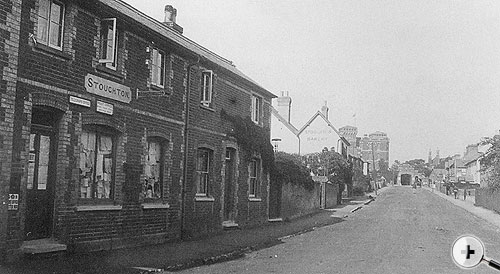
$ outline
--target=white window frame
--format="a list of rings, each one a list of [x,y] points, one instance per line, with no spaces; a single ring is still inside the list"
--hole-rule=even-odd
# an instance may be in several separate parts
[[[100,58],[99,63],[104,63],[107,67],[112,69],[116,69],[117,65],[116,63],[117,55],[117,35],[116,22],[116,18],[103,18],[105,19],[101,19],[101,36],[100,34],[101,44],[100,48],[101,52],[101,55],[106,54],[106,58],[101,59]],[[107,21],[112,22],[113,27],[112,42],[111,52],[113,53],[112,56],[108,56],[107,51],[107,46],[105,47],[103,46],[102,35],[103,28],[102,27],[102,22],[106,22]]]
[[[212,152],[210,149],[206,148],[198,148],[197,151],[197,155],[196,160],[197,158],[196,169],[197,176],[196,185],[196,196],[208,196],[209,194],[210,173]],[[206,163],[206,167],[201,167],[201,170],[200,168],[199,157],[200,152],[205,153],[206,153],[207,159]],[[201,190],[200,187],[203,183],[204,189],[204,191]]]
[[[156,48],[152,48],[151,59],[151,83],[156,86],[162,88],[166,87],[165,86],[166,72],[166,57],[165,52],[162,51]],[[158,59],[157,59],[159,55],[160,61],[159,59],[160,64],[157,63]],[[159,74],[160,75],[155,75],[155,74]],[[156,76],[157,78],[154,77]]]
[[[62,50],[63,40],[64,29],[65,11],[65,6],[63,2],[52,0],[39,0],[39,6],[37,24],[37,42],[50,47],[58,50]],[[54,4],[60,6],[61,9],[60,14],[60,19],[58,23],[59,25],[59,45],[55,45],[51,44],[51,38],[53,34],[51,31],[51,26],[52,22],[51,18],[52,10]],[[45,18],[40,15],[40,7],[42,1],[48,3],[48,13]],[[40,37],[41,27],[41,18],[46,21],[46,41]]]
[[[261,118],[263,103],[262,97],[256,96],[257,95],[252,95],[252,110],[251,117],[253,122],[257,124],[260,124],[261,120]]]
[[[257,191],[259,184],[260,165],[260,161],[257,159],[252,159],[249,164],[249,188],[248,192],[250,198],[256,198],[257,196],[258,191]],[[253,193],[252,190],[252,183],[253,185]],[[252,165],[254,168],[254,170],[252,170]]]
[[[209,70],[205,70],[202,72],[202,76],[201,91],[201,103],[203,106],[210,107],[212,102],[213,92],[213,71]],[[208,77],[208,82],[206,81],[206,77]]]

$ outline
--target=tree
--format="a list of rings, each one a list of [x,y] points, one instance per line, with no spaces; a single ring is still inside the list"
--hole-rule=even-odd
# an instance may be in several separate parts
[[[405,163],[410,165],[413,168],[419,173],[424,175],[425,177],[429,177],[432,171],[432,170],[425,161],[426,160],[420,159],[415,159],[407,161]]]
[[[317,175],[323,175],[328,177],[329,181],[338,184],[340,190],[344,190],[345,184],[352,186],[352,181],[353,173],[351,164],[340,154],[334,151],[323,150],[321,153],[315,153],[309,154],[304,156],[304,160],[309,168],[311,172]]]
[[[484,146],[489,146],[489,147],[481,160],[481,171],[488,173],[485,179],[489,188],[500,189],[500,135],[496,135],[492,137],[486,137],[481,140],[480,144]],[[483,180],[483,177],[480,179]]]
[[[277,152],[275,155],[275,167],[274,171],[271,175],[274,182],[281,183],[285,183],[289,182],[293,184],[301,186],[308,190],[314,189],[314,183],[307,168],[302,161],[300,156],[296,154],[290,154],[283,152]]]

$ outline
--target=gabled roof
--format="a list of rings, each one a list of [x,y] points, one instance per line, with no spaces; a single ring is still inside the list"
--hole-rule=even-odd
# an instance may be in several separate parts
[[[271,113],[274,114],[277,119],[290,130],[293,134],[297,136],[299,133],[299,131],[291,124],[284,118],[280,115],[278,111],[272,106],[270,106],[271,110]]]
[[[347,140],[330,122],[320,111],[317,111],[304,126],[300,129],[298,133],[299,135],[318,117],[322,118],[327,124],[328,126],[336,132],[338,136],[340,136],[344,143],[346,143],[349,147],[350,145],[350,144]]]
[[[232,62],[220,56],[180,34],[158,21],[138,10],[132,6],[120,0],[97,0],[101,3],[131,18],[140,24],[165,37],[180,46],[222,68],[243,79],[251,85],[257,88],[259,93],[272,98],[276,98],[277,96],[262,87],[256,82],[238,70]]]

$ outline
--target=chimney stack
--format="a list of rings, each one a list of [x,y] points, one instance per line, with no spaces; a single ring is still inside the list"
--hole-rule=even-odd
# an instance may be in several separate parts
[[[321,113],[325,116],[328,121],[329,119],[329,109],[327,105],[327,101],[324,101],[324,106],[322,106],[321,111]]]
[[[288,91],[281,91],[281,96],[277,98],[277,104],[278,102],[277,110],[280,115],[289,123],[290,123],[291,106],[292,100],[290,96],[289,98],[289,94]]]
[[[164,21],[163,23],[168,27],[180,34],[184,33],[183,32],[183,28],[176,23],[177,11],[172,5],[166,5],[165,8],[165,16]]]

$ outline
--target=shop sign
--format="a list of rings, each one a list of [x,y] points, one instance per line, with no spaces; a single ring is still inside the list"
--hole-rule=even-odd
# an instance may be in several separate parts
[[[114,106],[111,104],[100,101],[97,101],[96,111],[102,113],[110,115],[113,115]]]
[[[85,77],[85,88],[87,92],[105,97],[111,99],[126,103],[130,103],[131,99],[131,91],[129,87],[123,85],[88,73]]]
[[[19,194],[9,194],[8,209],[9,210],[18,210],[19,198]]]
[[[91,105],[91,104],[90,100],[88,100],[81,98],[73,96],[70,96],[69,99],[70,103],[86,107],[90,107]]]

